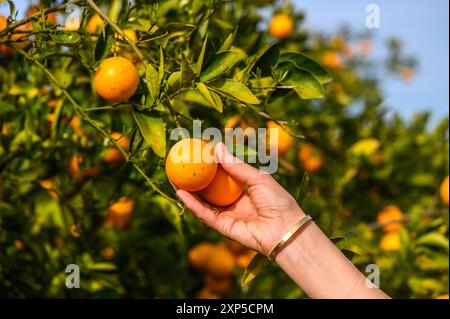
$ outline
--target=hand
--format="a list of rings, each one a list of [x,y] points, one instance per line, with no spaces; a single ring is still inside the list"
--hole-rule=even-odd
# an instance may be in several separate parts
[[[234,204],[226,208],[215,208],[205,203],[197,195],[178,189],[177,195],[194,215],[211,227],[228,237],[250,248],[258,251],[267,256],[285,233],[297,223],[305,215],[292,196],[284,189],[269,175],[243,162],[229,154],[224,144],[219,142],[215,149],[216,158],[222,167],[231,177],[248,185],[248,190]]]

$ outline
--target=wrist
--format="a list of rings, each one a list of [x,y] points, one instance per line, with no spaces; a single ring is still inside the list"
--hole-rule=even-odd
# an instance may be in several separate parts
[[[286,235],[302,220],[306,217],[306,214],[302,211],[300,207],[296,206],[298,207],[294,208],[290,214],[284,214],[281,220],[278,224],[277,231],[273,233],[268,242],[264,246],[263,252],[267,257],[271,253],[280,242],[283,238]],[[285,248],[283,247],[290,244],[291,239],[285,243],[281,249],[282,250]],[[296,237],[296,232],[290,237]]]

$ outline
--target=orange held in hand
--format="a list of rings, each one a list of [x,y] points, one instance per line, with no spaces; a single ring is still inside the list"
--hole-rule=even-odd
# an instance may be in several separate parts
[[[96,72],[94,78],[94,84],[96,89],[100,96],[109,101],[114,102],[121,102],[125,101],[134,95],[138,87],[139,81],[138,73],[136,67],[128,60],[122,57],[112,57],[106,59],[101,63]]]
[[[269,30],[272,36],[276,37],[277,38],[282,39],[290,37],[292,34],[294,29],[294,25],[292,20],[288,15],[282,14],[278,14],[274,16],[270,22],[269,26]]]
[[[202,198],[204,199],[212,205],[225,207],[230,205],[236,201],[240,197],[244,190],[244,184],[235,180],[224,171],[219,164],[215,177],[211,183],[205,188],[199,192]]]
[[[171,149],[166,160],[166,174],[170,181],[177,187],[186,191],[193,192],[201,190],[208,186],[214,178],[217,170],[217,164],[214,158],[214,149],[212,145],[199,139],[184,139],[175,144]]]

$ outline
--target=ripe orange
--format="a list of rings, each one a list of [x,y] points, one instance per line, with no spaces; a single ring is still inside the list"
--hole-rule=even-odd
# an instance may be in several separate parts
[[[114,146],[108,148],[103,158],[103,162],[109,164],[115,164],[122,163],[125,159],[121,152]],[[112,132],[111,136],[127,153],[129,150],[130,141],[129,138],[121,133],[116,132]]]
[[[135,31],[131,29],[124,29],[123,31],[128,38],[131,38],[129,39],[133,41],[131,42],[136,42],[137,40],[137,36]],[[115,38],[119,40],[124,40],[122,36],[119,34],[114,34]]]
[[[104,99],[113,102],[122,102],[134,95],[138,87],[139,81],[138,73],[136,67],[128,60],[122,57],[112,57],[106,59],[101,63],[96,72],[94,78],[94,84],[97,91]]]
[[[95,33],[100,32],[103,28],[105,24],[103,20],[98,14],[94,14],[90,19],[87,24],[86,28],[87,32],[91,33]]]
[[[128,226],[131,220],[132,214],[135,206],[135,202],[134,200],[124,196],[122,197],[116,202],[110,205],[107,210],[106,224],[117,229],[122,229]]]
[[[332,69],[335,69],[342,68],[344,65],[343,61],[340,55],[336,52],[330,51],[328,51],[324,53],[322,57],[322,61],[323,65]]]
[[[225,294],[229,292],[232,286],[232,279],[229,277],[217,277],[206,273],[205,278],[205,287],[209,289],[212,292]]]
[[[207,259],[206,266],[206,272],[214,276],[221,277],[232,276],[235,264],[234,257],[229,250],[222,246],[215,246],[211,253],[210,257]]]
[[[220,299],[221,297],[219,294],[212,292],[207,288],[205,287],[199,291],[196,295],[196,298],[199,299]]]
[[[282,14],[278,14],[274,16],[270,22],[269,27],[269,31],[271,34],[273,36],[280,39],[284,39],[290,37],[292,34],[294,30],[294,24],[292,19],[288,15]]]
[[[378,213],[377,220],[380,224],[383,224],[388,223],[384,226],[383,227],[384,231],[389,232],[397,232],[400,227],[402,226],[401,221],[401,220],[404,216],[403,212],[396,206],[394,205],[389,205],[382,209],[383,210]]]
[[[96,176],[98,175],[100,171],[98,167],[91,167],[80,169],[80,165],[81,163],[82,165],[85,160],[83,156],[81,155],[74,155],[70,158],[69,163],[67,169],[68,170],[68,174],[73,177],[78,181],[82,180],[86,177],[91,177]]]
[[[29,17],[44,10],[45,9],[43,5],[41,4],[38,6],[31,6],[28,10],[26,14],[27,17]],[[48,22],[52,24],[56,24],[57,22],[56,14],[55,12],[51,12],[51,13],[45,15],[44,17],[46,22]],[[31,23],[30,23],[28,28],[31,28]]]
[[[206,269],[207,262],[211,255],[213,250],[214,250],[214,246],[212,244],[208,243],[199,243],[191,248],[188,253],[188,258],[189,262],[192,266],[194,268],[200,271],[202,271]]]
[[[312,173],[320,170],[323,165],[324,159],[322,153],[316,147],[308,143],[304,143],[306,144],[301,145],[298,152],[298,160],[305,170]]]
[[[12,54],[13,50],[12,48],[5,44],[0,44],[0,55],[4,55],[8,56]],[[10,35],[10,39],[8,36],[4,36],[3,39],[17,40],[21,40],[25,38],[27,35],[22,33],[18,33]],[[0,15],[0,31],[1,31],[7,27],[7,20],[4,16]],[[26,44],[25,42],[17,42],[13,45],[19,48],[23,48]],[[18,30],[22,30],[26,27],[23,25],[16,28]]]
[[[380,247],[381,249],[389,251],[394,250],[398,250],[401,248],[400,235],[398,232],[389,232],[383,236],[380,242]]]
[[[275,145],[278,147],[278,154],[281,158],[282,157],[290,150],[293,145],[294,141],[293,137],[274,121],[269,121],[267,124],[268,144],[269,142],[270,146]],[[278,137],[279,138],[275,138],[275,136],[271,136],[270,133],[270,129],[277,129]]]
[[[16,249],[17,250],[23,250],[25,246],[24,245],[22,241],[20,240],[14,240],[14,246]]]
[[[110,246],[106,246],[106,247],[102,249],[100,253],[102,257],[108,260],[110,260],[114,257],[115,253],[115,252],[114,248]]]
[[[444,295],[440,295],[433,298],[434,299],[449,299],[449,294],[442,294]]]
[[[71,128],[72,128],[76,135],[81,136],[89,137],[89,134],[81,128],[81,121],[79,117],[78,116],[74,116],[71,120],[69,124]]]
[[[52,191],[53,185],[53,181],[50,179],[44,179],[46,180],[42,180],[40,184],[42,188],[48,191],[48,193],[52,198],[57,199],[58,197],[57,193],[53,190]]]
[[[443,202],[448,206],[449,204],[449,176],[447,176],[442,182],[440,188],[440,196]]]
[[[167,157],[165,167],[167,176],[172,183],[177,187],[186,191],[192,192],[201,190],[208,186],[214,178],[218,166],[214,159],[214,151],[213,146],[202,140],[190,138],[192,139],[184,139],[176,143],[171,149]]]
[[[203,199],[204,199],[212,205],[225,207],[230,205],[236,201],[240,197],[244,190],[244,184],[235,180],[224,171],[219,164],[217,171],[213,180],[209,184],[206,188],[202,189],[199,193]]]

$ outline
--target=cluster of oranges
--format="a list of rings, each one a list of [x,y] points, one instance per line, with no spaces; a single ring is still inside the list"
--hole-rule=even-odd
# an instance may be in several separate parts
[[[402,226],[402,220],[404,216],[403,212],[395,205],[387,205],[383,210],[379,212],[377,220],[383,227],[385,234],[382,238],[380,242],[380,248],[384,250],[398,250],[401,248],[401,244],[399,231]]]
[[[250,250],[236,242],[229,240],[214,244],[204,242],[200,243],[192,247],[188,253],[188,259],[191,266],[198,271],[204,273],[204,286],[197,294],[197,298],[202,299],[209,299],[220,298],[229,293],[233,285],[233,275],[235,267],[246,268],[256,253]]]
[[[276,146],[278,153],[278,157],[283,158],[294,146],[295,140],[289,132],[279,124],[272,120],[269,120],[266,125],[268,135],[267,142],[270,147]],[[322,167],[324,163],[324,157],[321,151],[311,143],[301,143],[298,147],[297,158],[302,168],[308,172],[313,173],[319,171]],[[243,120],[240,116],[236,115],[229,119],[225,125],[225,128],[231,128],[238,127],[244,129],[254,125]],[[277,129],[277,136],[270,135],[270,129]]]
[[[166,160],[166,173],[168,178],[176,187],[186,191],[195,192],[212,205],[219,206],[228,206],[235,202],[241,195],[244,191],[244,185],[227,174],[220,164],[215,161],[213,145],[209,144],[204,141],[191,138],[193,139],[184,139],[176,143],[171,149]]]

